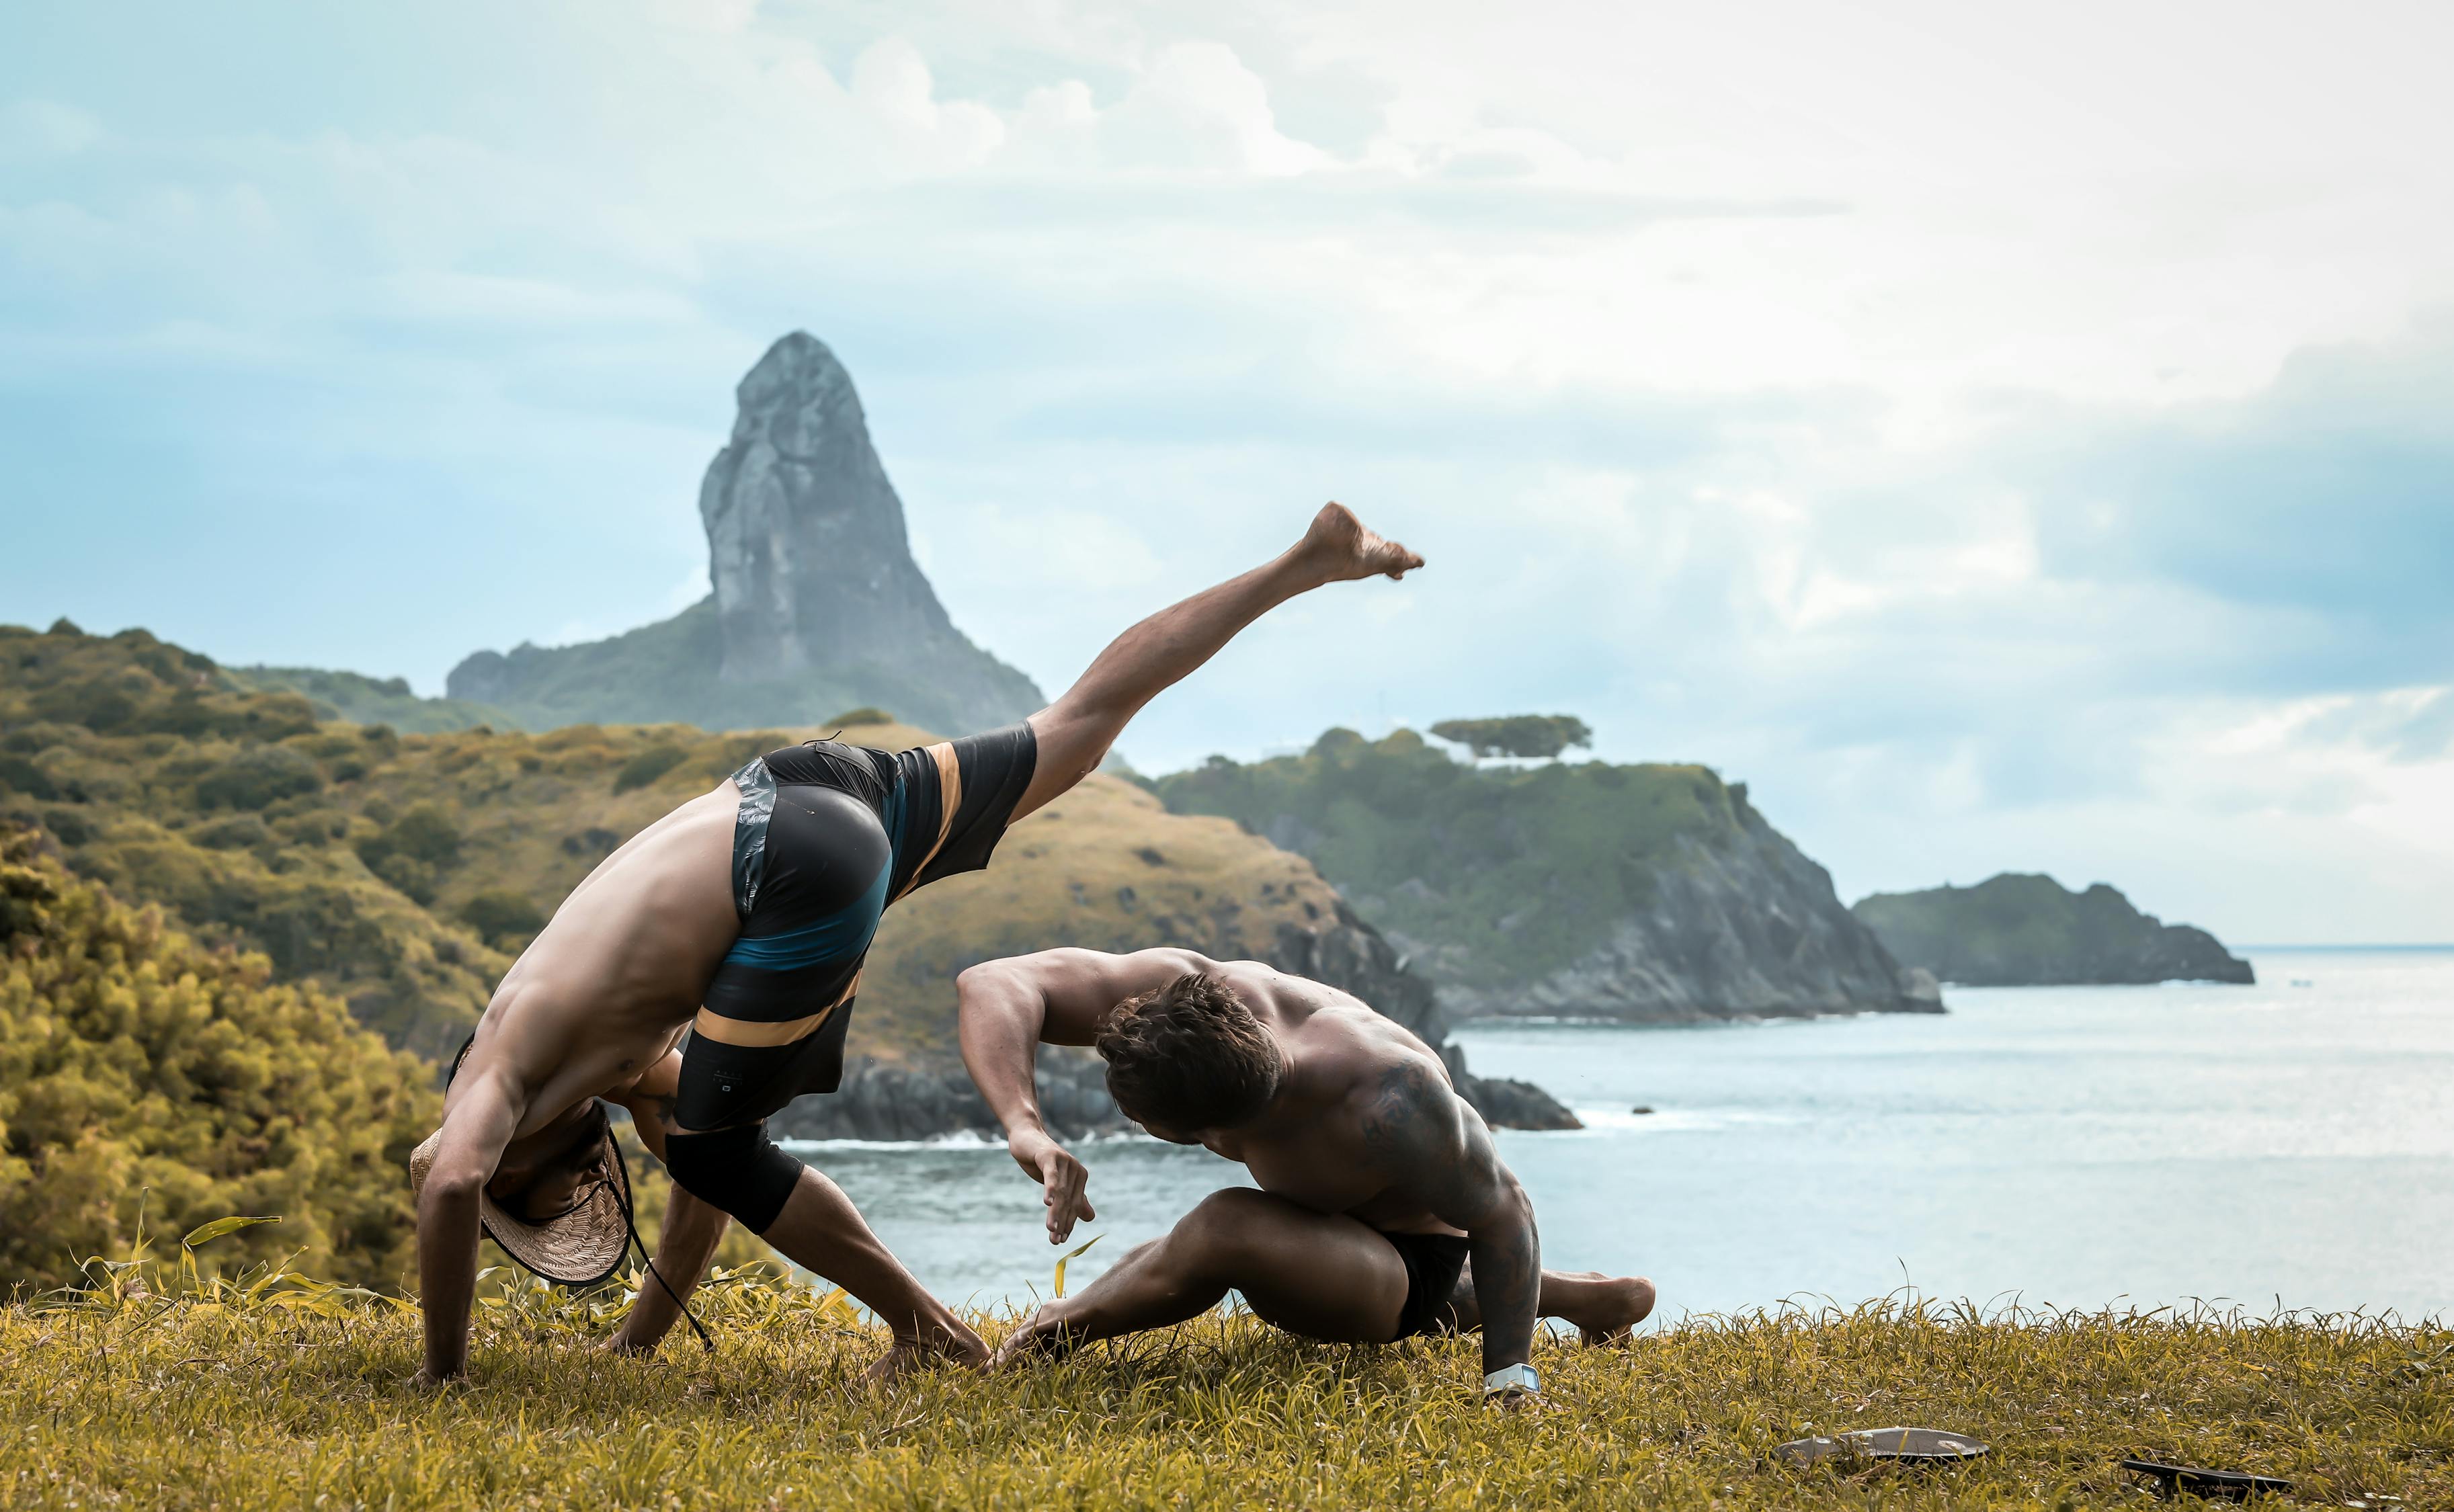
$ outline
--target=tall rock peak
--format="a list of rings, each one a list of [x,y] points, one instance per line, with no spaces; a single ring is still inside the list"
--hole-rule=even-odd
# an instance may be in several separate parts
[[[737,413],[729,443],[711,463],[700,490],[699,510],[708,535],[724,682],[757,682],[811,668],[863,662],[895,664],[915,655],[977,650],[958,633],[911,554],[902,507],[875,450],[850,373],[823,343],[798,330],[777,341],[738,385]]]
[[[857,705],[878,705],[921,726],[955,734],[1017,720],[1045,702],[1030,679],[974,644],[956,628],[911,553],[902,506],[875,449],[852,377],[835,354],[812,334],[795,330],[774,343],[736,387],[736,421],[703,479],[698,507],[711,549],[712,597],[674,619],[585,646],[476,652],[452,673],[448,689],[533,728],[575,722],[691,722],[714,727],[814,724]]]

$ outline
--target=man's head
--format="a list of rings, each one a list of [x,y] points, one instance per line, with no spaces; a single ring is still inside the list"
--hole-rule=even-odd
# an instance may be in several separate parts
[[[1095,1045],[1106,1064],[1106,1084],[1122,1112],[1153,1134],[1177,1143],[1197,1143],[1203,1132],[1237,1127],[1260,1115],[1276,1093],[1285,1066],[1276,1043],[1224,980],[1193,973],[1119,1005],[1106,1019]]]
[[[546,1127],[507,1145],[486,1188],[487,1195],[507,1213],[529,1223],[543,1223],[573,1209],[590,1190],[610,1177],[604,1162],[604,1136],[608,1119],[602,1103],[592,1098]]]

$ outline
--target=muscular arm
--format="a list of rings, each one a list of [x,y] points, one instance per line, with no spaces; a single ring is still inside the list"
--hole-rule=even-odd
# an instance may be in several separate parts
[[[419,1381],[431,1384],[465,1375],[480,1232],[480,1198],[518,1124],[522,1110],[494,1077],[473,1082],[447,1114],[434,1162],[420,1192],[417,1206],[417,1249],[426,1349]]]
[[[1212,968],[1216,963],[1186,949],[1154,949],[1123,955],[1067,948],[994,961],[969,968],[957,977],[960,1045],[966,1067],[1008,1136],[1010,1152],[1025,1171],[1043,1183],[1051,1243],[1062,1243],[1078,1221],[1096,1217],[1082,1193],[1087,1172],[1046,1132],[1036,1097],[1036,1062],[1038,1044],[1083,1045],[1094,1044],[1101,1019],[1121,1001],[1158,986],[1181,974]]]
[[[700,1282],[731,1220],[725,1213],[673,1184],[654,1259],[654,1275],[645,1278],[632,1310],[607,1345],[619,1352],[642,1352],[653,1349],[679,1318],[681,1307]],[[634,1128],[644,1145],[661,1161],[665,1153],[664,1138],[678,1127],[672,1117],[681,1058],[678,1049],[671,1050],[615,1100],[632,1112]]]
[[[1539,1243],[1531,1204],[1514,1175],[1499,1159],[1486,1124],[1438,1076],[1419,1062],[1409,1060],[1384,1072],[1361,1122],[1366,1144],[1380,1153],[1392,1179],[1392,1191],[1422,1204],[1433,1215],[1468,1235],[1474,1285],[1482,1322],[1482,1362],[1485,1374],[1529,1361],[1539,1308],[1540,1275]]]

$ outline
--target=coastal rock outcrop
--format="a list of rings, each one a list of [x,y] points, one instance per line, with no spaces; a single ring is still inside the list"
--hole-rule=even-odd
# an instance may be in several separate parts
[[[1154,785],[1172,809],[1234,818],[1253,832],[1310,858],[1361,917],[1378,925],[1435,986],[1438,1005],[1448,1019],[1540,1017],[1656,1024],[1877,1011],[1942,1011],[1935,982],[1909,974],[1835,895],[1829,875],[1756,811],[1744,788],[1701,766],[1589,763],[1482,767],[1455,761],[1406,729],[1375,743],[1342,728],[1325,733],[1308,753],[1245,766],[1220,758]]]
[[[2120,890],[2101,882],[2075,893],[2046,875],[2003,873],[1969,888],[1948,886],[1908,893],[1870,895],[1854,905],[1853,912],[1879,934],[1895,956],[1948,983],[1969,985],[2105,985],[2202,981],[2247,985],[2254,981],[2254,969],[2203,928],[2167,924],[2136,908]]]
[[[911,554],[903,509],[873,444],[851,375],[825,344],[798,330],[777,341],[739,384],[734,430],[703,477],[698,508],[709,540],[712,595],[676,617],[593,644],[473,653],[451,672],[449,698],[497,709],[530,729],[577,723],[689,723],[711,728],[812,724],[859,706],[881,706],[928,727],[961,732],[1017,720],[1046,702],[1030,679],[976,646],[957,629]]]

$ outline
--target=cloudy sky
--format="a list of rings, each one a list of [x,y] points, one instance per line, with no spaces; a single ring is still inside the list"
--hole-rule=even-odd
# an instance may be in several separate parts
[[[1272,551],[1331,496],[1426,552],[1427,573],[1305,602],[1153,709],[1124,747],[1146,769],[1301,746],[1319,730],[1528,709],[1582,714],[1605,757],[1709,762],[1832,869],[1844,896],[2038,868],[2250,942],[2454,939],[2454,333],[2453,10],[2384,4],[1742,5],[915,5],[594,0],[560,5],[39,7],[0,21],[0,622],[146,627],[218,656],[405,674],[427,692],[472,648],[593,638],[672,613],[706,591],[695,482],[730,425],[732,385],[777,334],[807,328],[852,368],[924,564],[961,627],[1054,689],[1131,618]]]

